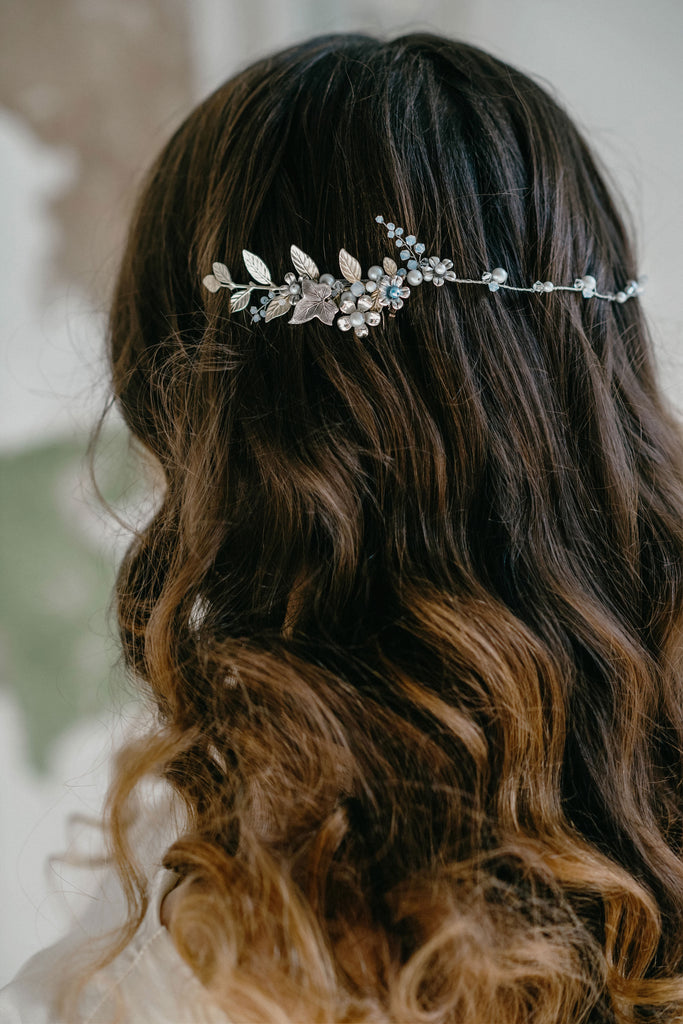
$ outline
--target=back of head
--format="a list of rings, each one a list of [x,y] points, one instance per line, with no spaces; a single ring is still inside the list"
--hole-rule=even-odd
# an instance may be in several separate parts
[[[554,295],[424,285],[364,339],[319,322],[251,321],[201,285],[215,259],[236,271],[244,248],[259,254],[282,281],[292,243],[333,271],[342,246],[367,267],[387,252],[378,213],[420,237],[467,278],[500,264],[516,284],[593,275],[604,292],[637,275],[632,242],[604,173],[569,116],[536,82],[477,48],[424,33],[385,42],[361,34],[320,37],[259,61],[224,84],[189,116],[154,163],[138,203],[111,310],[110,351],[115,398],[133,434],[157,458],[166,480],[163,503],[122,562],[116,589],[125,663],[153,696],[162,716],[158,733],[124,757],[111,794],[112,828],[121,869],[131,874],[123,837],[127,795],[148,771],[165,772],[188,808],[189,830],[168,852],[167,863],[192,879],[171,926],[178,947],[233,1018],[258,1020],[453,1021],[462,1024],[674,1020],[683,1003],[683,726],[681,665],[683,464],[679,426],[660,393],[641,305]]]

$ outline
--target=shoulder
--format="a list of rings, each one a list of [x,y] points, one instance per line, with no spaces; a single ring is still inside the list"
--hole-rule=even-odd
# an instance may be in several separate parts
[[[115,960],[93,976],[84,990],[79,1006],[79,1020],[69,1024],[109,1024],[115,1020],[132,1024],[167,1024],[168,1020],[189,1019],[198,1024],[229,1024],[224,1014],[211,1003],[205,990],[186,962],[179,955],[167,930],[160,922],[160,903],[176,881],[176,875],[161,868],[153,878],[147,914],[134,938]],[[27,962],[12,982],[0,992],[0,1024],[63,1024],[57,1011],[59,989],[67,970],[71,970],[83,943],[83,933],[78,933],[39,953]]]

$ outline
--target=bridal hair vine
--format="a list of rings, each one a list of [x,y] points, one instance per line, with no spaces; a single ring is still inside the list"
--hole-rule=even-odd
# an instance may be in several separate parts
[[[507,284],[508,273],[502,266],[483,273],[480,279],[460,278],[455,273],[452,260],[433,255],[425,257],[426,245],[379,215],[374,219],[385,226],[388,236],[400,250],[401,268],[391,257],[385,256],[381,266],[373,264],[363,278],[360,262],[343,248],[339,252],[340,277],[327,273],[320,274],[314,260],[295,245],[289,250],[296,273],[286,272],[283,285],[274,283],[268,268],[262,259],[246,249],[242,253],[244,263],[252,279],[248,284],[236,284],[224,263],[213,262],[213,273],[203,278],[203,284],[211,293],[227,287],[231,292],[230,309],[234,313],[248,308],[253,323],[271,320],[293,310],[289,323],[300,324],[316,318],[329,325],[335,323],[342,332],[353,329],[357,337],[367,336],[370,327],[378,326],[385,308],[393,318],[413,289],[426,281],[438,287],[450,282],[466,285],[485,285],[493,292],[502,289],[519,292],[547,293],[557,291],[579,291],[585,299],[596,298],[621,303],[643,291],[647,277],[630,280],[621,291],[604,293],[598,292],[596,279],[589,274],[577,277],[572,285],[559,285],[549,281],[536,281],[530,288]],[[265,290],[258,305],[250,304],[252,291]]]

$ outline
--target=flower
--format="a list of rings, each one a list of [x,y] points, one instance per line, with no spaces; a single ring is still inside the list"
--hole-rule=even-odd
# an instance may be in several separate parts
[[[386,275],[381,277],[377,283],[379,295],[378,301],[380,306],[390,306],[395,310],[402,308],[404,299],[410,295],[410,288],[404,285],[404,280],[403,275],[399,274],[392,276]]]
[[[581,278],[577,278],[574,282],[574,289],[580,289],[584,298],[589,298],[594,296],[597,288],[597,283],[595,278],[591,275],[585,275]]]
[[[436,256],[432,256],[427,259],[423,259],[419,265],[425,281],[432,281],[435,286],[441,286],[447,281],[456,281],[456,273],[452,270],[453,262],[449,259],[442,259]]]
[[[337,323],[338,328],[343,331],[348,331],[353,327],[355,333],[357,337],[363,337],[367,336],[369,326],[375,326],[379,324],[381,320],[381,314],[375,310],[357,310],[347,315],[343,315],[338,318]]]
[[[290,296],[290,303],[295,303],[301,298],[301,285],[295,274],[291,272],[287,272],[284,277],[287,287],[281,286],[282,293]]]
[[[332,325],[339,310],[336,304],[330,299],[331,289],[330,284],[317,282],[307,278],[303,278],[301,285],[303,296],[294,304],[294,312],[288,323],[303,323],[318,317],[324,324]]]

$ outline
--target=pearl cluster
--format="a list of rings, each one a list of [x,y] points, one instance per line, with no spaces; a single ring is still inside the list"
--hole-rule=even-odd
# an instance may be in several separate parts
[[[263,319],[266,323],[291,311],[290,324],[303,323],[316,318],[329,325],[335,323],[342,332],[352,330],[360,339],[381,322],[383,310],[388,310],[391,318],[402,308],[412,289],[426,282],[441,288],[446,282],[485,285],[493,292],[503,289],[521,292],[546,293],[562,290],[580,292],[585,299],[593,297],[621,303],[642,293],[647,277],[629,281],[625,287],[615,293],[598,292],[596,278],[589,274],[577,277],[572,286],[537,280],[530,288],[507,284],[508,272],[500,266],[483,273],[479,280],[457,276],[450,259],[435,255],[426,256],[426,245],[380,215],[374,219],[385,226],[388,238],[393,239],[403,266],[399,267],[393,258],[385,256],[381,265],[372,265],[364,278],[359,261],[344,249],[339,252],[340,277],[327,273],[320,274],[313,259],[293,244],[290,248],[292,262],[297,273],[289,272],[284,275],[284,284],[273,283],[269,269],[261,258],[246,249],[242,251],[244,263],[252,278],[247,285],[235,283],[225,263],[212,263],[213,273],[204,277],[203,284],[212,294],[225,287],[231,291],[230,310],[236,312],[249,308],[253,324]],[[249,306],[250,296],[256,289],[265,291],[258,304]]]

